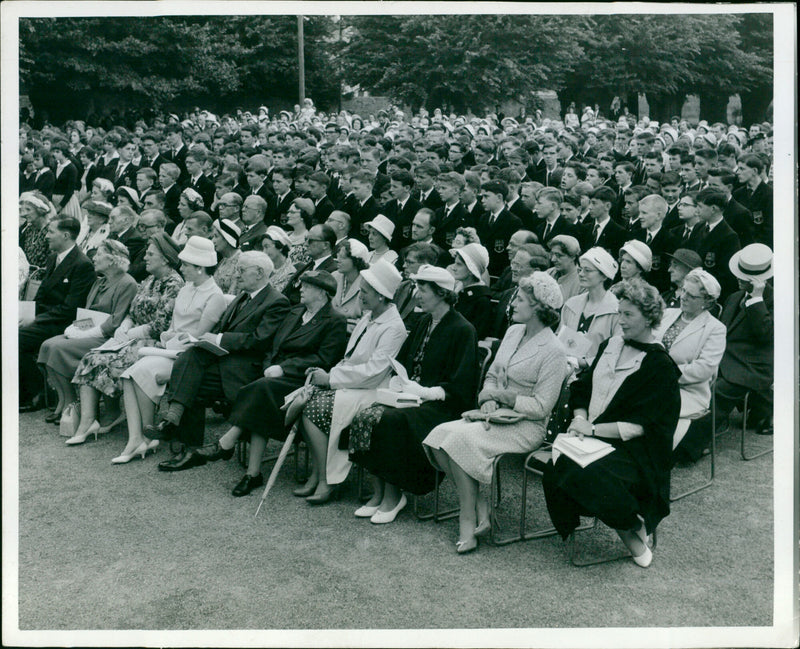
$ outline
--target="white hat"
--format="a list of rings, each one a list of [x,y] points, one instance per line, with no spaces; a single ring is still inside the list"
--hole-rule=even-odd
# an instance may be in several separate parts
[[[292,248],[292,244],[287,233],[283,229],[278,226],[273,225],[268,227],[265,233],[268,237],[274,241],[282,244],[288,248]]]
[[[459,256],[462,260],[471,274],[476,278],[481,279],[486,271],[489,263],[489,256],[488,252],[484,246],[478,243],[470,243],[460,248],[449,250],[453,257]]]
[[[188,240],[183,249],[178,255],[178,258],[190,264],[205,267],[210,267],[217,264],[217,256],[213,244],[209,239],[198,236],[192,236]]]
[[[772,277],[774,272],[773,263],[773,254],[771,249],[764,244],[754,243],[743,248],[734,254],[729,261],[729,267],[732,274],[736,277],[745,281],[758,280],[763,281]]]
[[[609,252],[601,247],[593,247],[586,251],[579,259],[584,260],[590,263],[600,272],[608,278],[613,280],[618,270],[618,265]]]
[[[644,272],[650,272],[652,265],[652,251],[644,242],[637,240],[632,240],[625,243],[620,249],[620,253],[625,252],[638,263]]]
[[[365,223],[365,225],[373,228],[384,237],[387,241],[391,241],[395,227],[394,223],[387,217],[381,214],[377,214],[373,220]]]
[[[232,221],[228,219],[217,219],[213,224],[215,228],[227,243],[234,248],[238,247],[239,238],[241,234],[241,229]]]
[[[530,276],[524,277],[519,281],[519,288],[525,291],[531,292],[534,298],[540,303],[553,309],[558,310],[563,306],[563,295],[557,281],[553,277],[546,273],[541,271],[534,271]]]
[[[370,257],[371,255],[368,248],[359,240],[350,238],[352,239],[346,239],[343,243],[347,244],[347,249],[350,257],[360,259],[366,264],[369,264]]]
[[[131,201],[136,209],[140,209],[141,205],[139,198],[138,191],[130,187],[123,185],[116,190],[116,194],[118,197],[120,193],[124,193]]]
[[[393,299],[395,292],[402,281],[402,277],[400,273],[393,264],[381,258],[368,268],[360,271],[361,277],[374,289],[379,293],[390,300]]]
[[[714,276],[701,268],[694,268],[686,275],[684,279],[693,278],[699,281],[707,293],[715,300],[721,295],[721,286]]]
[[[423,281],[432,283],[437,285],[444,289],[452,292],[455,291],[455,279],[446,269],[428,264],[423,264],[418,269],[417,273],[410,277],[415,281]]]

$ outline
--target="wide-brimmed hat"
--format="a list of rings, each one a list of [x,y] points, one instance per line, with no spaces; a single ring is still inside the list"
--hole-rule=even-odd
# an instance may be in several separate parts
[[[217,219],[213,224],[215,228],[227,243],[234,248],[238,248],[239,238],[242,230],[232,221],[228,219]]]
[[[702,260],[698,253],[689,249],[681,248],[683,249],[677,249],[672,253],[665,253],[670,257],[690,269],[702,267]]]
[[[147,242],[155,246],[166,260],[168,265],[175,269],[180,265],[179,260],[180,247],[174,239],[164,232],[151,235]]]
[[[113,208],[111,204],[101,201],[87,200],[82,206],[85,211],[91,213],[101,216],[108,219],[109,215]]]
[[[178,258],[187,263],[203,267],[209,267],[217,265],[217,255],[212,242],[206,238],[198,236],[192,236],[188,240],[183,249],[179,254]]]
[[[381,214],[377,214],[373,220],[365,223],[365,225],[374,229],[384,237],[387,241],[391,241],[395,227],[394,223],[387,217]]]
[[[300,281],[314,286],[323,290],[331,297],[334,297],[337,291],[337,284],[335,279],[329,272],[322,270],[309,270],[302,274],[300,278]]]
[[[754,243],[743,248],[734,254],[729,261],[729,267],[732,274],[736,277],[745,281],[758,280],[762,281],[770,278],[774,274],[772,250],[764,244]]]
[[[456,256],[460,257],[471,274],[476,278],[481,279],[486,271],[489,263],[489,254],[485,247],[478,243],[470,243],[460,248],[455,248],[450,250],[451,255],[455,258]]]
[[[393,299],[395,292],[402,281],[402,276],[395,266],[384,259],[380,259],[366,269],[360,271],[361,277],[374,289],[383,296],[389,299]]]
[[[624,252],[634,259],[643,270],[645,272],[649,272],[652,266],[652,251],[644,242],[637,240],[632,240],[625,243],[620,249],[620,253]]]
[[[593,247],[586,251],[579,259],[584,260],[592,264],[597,270],[610,279],[614,279],[618,269],[618,263],[614,260],[612,256],[608,251],[601,247]]]
[[[446,269],[428,264],[423,264],[418,269],[416,274],[411,275],[411,279],[415,281],[423,281],[432,283],[437,285],[444,289],[452,292],[455,291],[455,278]]]

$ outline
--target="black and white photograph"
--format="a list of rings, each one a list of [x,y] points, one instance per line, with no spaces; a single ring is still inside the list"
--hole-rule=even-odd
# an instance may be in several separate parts
[[[289,647],[797,647],[800,634],[798,526],[798,273],[796,4],[308,2],[73,2],[17,0],[2,3],[2,454],[3,500],[2,642],[4,646]]]

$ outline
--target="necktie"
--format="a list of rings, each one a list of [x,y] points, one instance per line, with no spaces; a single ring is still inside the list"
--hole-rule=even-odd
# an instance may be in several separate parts
[[[649,231],[646,236],[646,244],[649,246],[651,244],[653,237],[651,233]]]
[[[550,223],[547,223],[543,234],[543,240],[547,240],[550,232],[552,228]]]
[[[593,236],[595,243],[596,243],[599,238],[600,230],[599,223],[595,223],[593,230]]]
[[[689,240],[691,235],[692,229],[690,226],[685,226],[684,235],[683,233],[683,238],[684,242]]]
[[[243,297],[239,302],[233,312],[227,324],[229,325],[239,314],[243,309],[249,302],[251,298],[250,294],[246,292]]]

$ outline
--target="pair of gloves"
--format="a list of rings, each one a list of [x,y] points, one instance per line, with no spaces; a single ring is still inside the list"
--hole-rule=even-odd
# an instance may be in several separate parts
[[[444,389],[439,386],[429,387],[421,386],[418,382],[408,379],[403,379],[398,376],[393,376],[390,380],[389,385],[389,389],[400,392],[410,393],[419,396],[424,401],[435,401],[444,400],[446,396]]]

